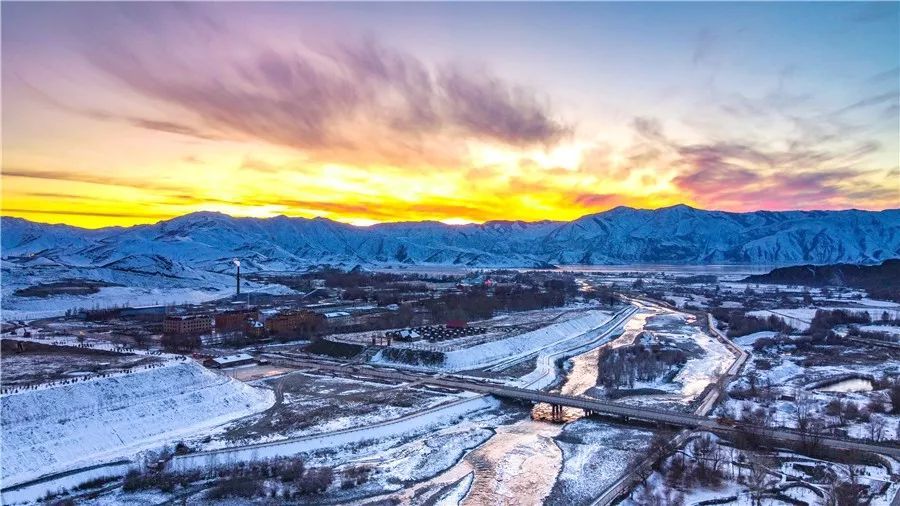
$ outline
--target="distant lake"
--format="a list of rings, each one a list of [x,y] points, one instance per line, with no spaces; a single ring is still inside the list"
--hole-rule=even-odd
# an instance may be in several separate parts
[[[701,274],[756,274],[767,273],[778,266],[766,265],[738,265],[732,264],[710,265],[683,265],[661,264],[628,264],[624,265],[569,265],[559,266],[558,270],[576,272],[655,272]]]

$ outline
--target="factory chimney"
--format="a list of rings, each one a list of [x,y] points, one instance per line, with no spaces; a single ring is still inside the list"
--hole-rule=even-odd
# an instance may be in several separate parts
[[[240,262],[238,259],[234,259],[233,262],[235,264],[236,268],[236,295],[240,296]]]

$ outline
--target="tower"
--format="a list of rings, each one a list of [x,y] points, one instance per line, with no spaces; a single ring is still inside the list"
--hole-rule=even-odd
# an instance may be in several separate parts
[[[233,262],[235,264],[236,268],[236,295],[239,296],[240,294],[240,262],[238,259],[234,259]]]

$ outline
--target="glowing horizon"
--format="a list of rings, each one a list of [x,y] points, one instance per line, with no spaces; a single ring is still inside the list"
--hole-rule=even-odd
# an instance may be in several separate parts
[[[2,215],[92,228],[150,223],[198,211],[216,211],[235,216],[317,216],[359,225],[400,221],[479,223],[494,220],[570,220],[619,206],[656,208],[679,204],[725,211],[812,209],[880,209],[900,207],[900,61],[898,4],[305,4],[72,4],[3,4],[3,116]]]

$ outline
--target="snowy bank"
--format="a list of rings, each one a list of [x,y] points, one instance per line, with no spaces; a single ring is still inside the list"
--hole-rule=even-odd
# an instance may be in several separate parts
[[[172,468],[177,471],[186,471],[196,469],[205,469],[242,462],[292,455],[329,448],[333,449],[345,445],[415,433],[424,429],[457,421],[473,411],[496,408],[500,404],[497,400],[487,396],[473,395],[464,399],[440,405],[409,415],[395,419],[369,425],[275,442],[250,445],[176,456],[172,461]]]
[[[214,373],[191,361],[145,370],[131,374],[2,396],[2,464],[3,486],[7,487],[45,475],[123,457],[129,457],[142,450],[159,446],[189,435],[268,408],[274,403],[274,395],[270,390],[259,389]]]
[[[584,316],[549,325],[540,329],[455,351],[444,352],[444,364],[433,368],[448,371],[458,371],[475,369],[495,365],[502,361],[513,361],[527,357],[539,351],[599,329],[605,325],[611,318],[608,312],[600,311],[586,311]],[[371,362],[405,366],[407,364],[396,364],[388,360],[380,352]]]

